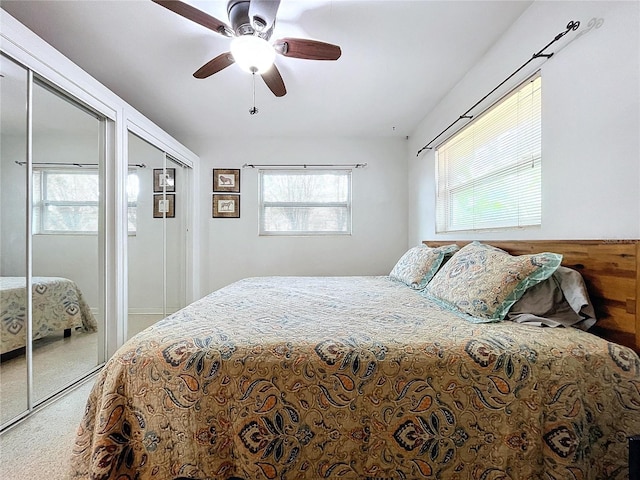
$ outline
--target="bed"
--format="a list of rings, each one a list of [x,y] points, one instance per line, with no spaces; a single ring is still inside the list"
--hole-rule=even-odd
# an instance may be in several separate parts
[[[273,277],[245,279],[218,290],[138,334],[119,349],[100,374],[90,394],[72,454],[71,478],[112,479],[394,479],[494,479],[503,478],[592,479],[629,477],[627,437],[640,431],[640,360],[633,349],[575,328],[546,328],[506,321],[474,323],[424,293],[442,274],[435,268],[430,283],[413,288],[390,277]],[[606,255],[599,248],[610,244],[598,241],[594,257],[581,264],[585,272],[595,264],[617,277],[619,265],[627,261],[627,253]],[[595,310],[614,313],[620,305],[606,303],[612,299],[595,297]],[[554,242],[556,253],[571,252],[579,242]],[[632,327],[604,319],[604,332],[614,326],[626,334]],[[455,256],[441,267],[455,270]],[[636,302],[636,289],[628,299]]]
[[[32,291],[33,339],[37,340],[50,335],[54,332],[64,331],[67,336],[73,331],[93,332],[97,330],[97,325],[94,317],[84,299],[80,290],[74,282],[66,278],[54,277],[32,277]],[[26,316],[27,294],[25,277],[0,277],[0,351],[3,355],[26,346]]]

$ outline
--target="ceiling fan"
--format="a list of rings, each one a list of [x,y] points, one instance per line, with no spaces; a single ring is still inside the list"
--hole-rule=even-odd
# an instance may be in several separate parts
[[[287,57],[316,60],[337,60],[341,55],[341,48],[336,45],[309,39],[291,38],[280,38],[269,44],[275,25],[280,0],[229,0],[227,7],[230,26],[214,17],[186,3],[176,0],[151,0],[171,11],[226,37],[232,38],[230,51],[221,54],[206,63],[193,74],[195,78],[204,79],[235,63],[244,69],[254,74],[258,73],[275,96],[280,97],[286,94],[284,82],[274,62],[276,54]]]

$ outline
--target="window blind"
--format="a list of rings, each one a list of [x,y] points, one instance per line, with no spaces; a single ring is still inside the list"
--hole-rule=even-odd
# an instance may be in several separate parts
[[[541,76],[536,76],[517,88],[488,110],[442,144],[436,150],[436,232],[442,232],[531,226],[541,224]]]

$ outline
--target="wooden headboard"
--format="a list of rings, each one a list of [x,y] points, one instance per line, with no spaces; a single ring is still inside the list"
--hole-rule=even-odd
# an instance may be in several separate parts
[[[482,240],[482,242],[498,247],[514,255],[537,253],[546,251],[558,253],[563,255],[562,265],[578,270],[585,280],[589,294],[594,305],[599,322],[589,331],[612,342],[628,346],[640,354],[640,240],[562,240],[500,241]],[[455,243],[462,247],[470,241],[423,241],[426,245],[434,247]]]

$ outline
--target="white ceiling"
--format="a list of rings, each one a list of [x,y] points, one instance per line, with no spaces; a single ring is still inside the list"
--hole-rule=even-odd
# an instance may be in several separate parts
[[[1,1],[4,9],[181,142],[190,136],[270,135],[275,136],[406,136],[440,99],[449,91],[532,2],[526,1],[377,0],[282,0],[273,39],[288,36],[314,39],[340,45],[343,53],[338,61],[311,61],[279,56],[276,61],[288,91],[286,96],[276,99],[259,77],[256,86],[257,115],[248,114],[253,102],[252,77],[234,65],[204,80],[194,79],[193,72],[212,58],[229,49],[229,39],[216,34],[148,0],[112,1]],[[226,0],[206,1],[189,0],[192,5],[227,23]]]

